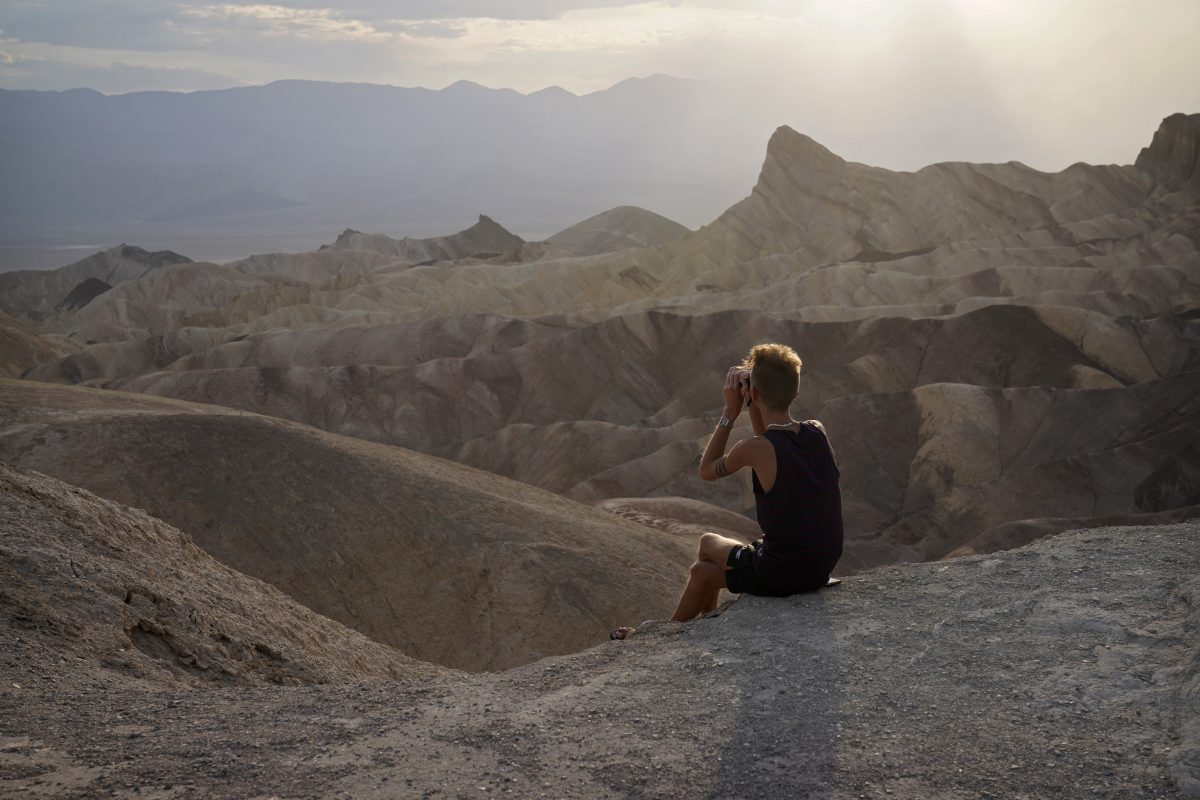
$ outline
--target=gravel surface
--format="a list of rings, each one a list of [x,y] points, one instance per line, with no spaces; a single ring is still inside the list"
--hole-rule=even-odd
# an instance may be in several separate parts
[[[504,672],[306,687],[139,690],[69,681],[4,684],[0,693],[0,795],[7,797],[454,797],[606,797],[887,798],[1200,797],[1200,574],[1200,523],[1167,526],[1094,529],[1063,534],[1008,553],[884,569],[848,578],[841,586],[786,600],[741,597],[712,618],[684,625],[653,623],[628,639]]]

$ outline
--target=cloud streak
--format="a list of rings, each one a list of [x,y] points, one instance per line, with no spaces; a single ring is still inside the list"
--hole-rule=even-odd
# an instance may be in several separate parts
[[[15,56],[0,49],[0,85],[18,83],[24,88],[48,90],[59,90],[69,88],[91,88],[103,93],[116,94],[132,91],[188,91],[229,88],[240,84],[237,80],[227,75],[197,68],[147,65],[126,63],[119,60],[103,60],[97,63],[81,64],[77,61],[33,56]]]
[[[345,40],[367,42],[383,42],[391,38],[389,34],[379,30],[368,21],[346,17],[334,9],[326,8],[305,9],[273,4],[254,4],[248,5],[225,3],[183,9],[184,15],[190,18],[221,21],[233,27],[248,25],[262,35],[276,37],[292,36],[302,40],[314,39]]]

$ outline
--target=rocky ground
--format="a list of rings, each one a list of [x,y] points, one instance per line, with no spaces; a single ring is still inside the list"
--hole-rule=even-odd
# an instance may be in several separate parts
[[[654,623],[628,639],[504,672],[304,687],[131,690],[118,683],[98,687],[81,676],[4,684],[0,696],[0,795],[14,797],[544,797],[812,797],[883,798],[1200,797],[1200,614],[1200,523],[1087,530],[1054,536],[1010,553],[883,569],[849,578],[839,587],[784,600],[742,597],[715,617],[685,625]],[[21,640],[5,636],[6,657],[22,659]]]

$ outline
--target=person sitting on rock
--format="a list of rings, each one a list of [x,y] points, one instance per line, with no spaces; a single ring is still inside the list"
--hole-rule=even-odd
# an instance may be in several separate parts
[[[758,520],[764,536],[750,545],[710,532],[701,536],[697,561],[690,567],[690,576],[671,621],[682,622],[715,610],[722,587],[732,592],[781,597],[825,587],[843,551],[843,530],[838,467],[824,427],[818,420],[795,421],[788,410],[797,396],[802,363],[795,351],[786,345],[769,343],[755,346],[741,364],[728,369],[723,389],[724,412],[701,458],[700,477],[709,481],[727,477],[750,466]],[[740,441],[725,453],[730,431],[743,406],[747,409],[755,436]],[[624,627],[612,631],[612,638],[621,639],[636,629]]]

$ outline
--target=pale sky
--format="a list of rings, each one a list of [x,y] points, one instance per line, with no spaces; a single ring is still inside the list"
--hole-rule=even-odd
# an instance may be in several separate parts
[[[579,94],[606,88],[625,78],[660,73],[705,81],[713,88],[716,123],[765,131],[785,123],[813,137],[846,158],[898,169],[914,169],[936,160],[1019,161],[1044,169],[1061,169],[1074,161],[1130,163],[1166,114],[1200,110],[1200,0],[668,0],[630,3],[619,0],[411,0],[407,2],[294,0],[275,3],[131,0],[0,0],[0,88],[61,89],[87,86],[109,94],[149,89],[198,90],[297,78],[439,88],[461,79],[528,92],[555,84]]]

